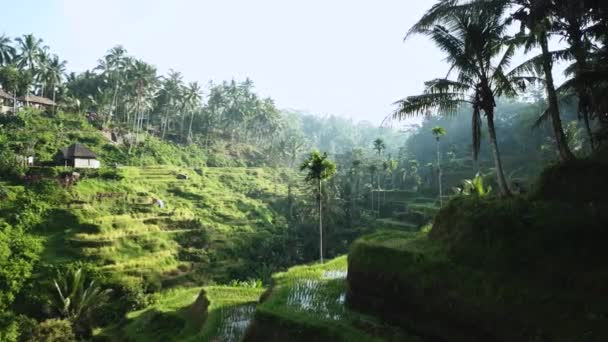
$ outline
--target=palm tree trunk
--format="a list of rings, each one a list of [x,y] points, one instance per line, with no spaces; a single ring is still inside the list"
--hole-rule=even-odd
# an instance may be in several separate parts
[[[546,82],[546,90],[549,103],[549,115],[551,116],[552,126],[556,141],[561,161],[569,161],[575,159],[568,145],[563,129],[560,116],[558,98],[554,83],[552,72],[553,63],[551,57],[548,46],[548,39],[546,33],[541,33],[540,42],[543,58],[543,70],[545,74]]]
[[[497,181],[502,196],[506,197],[511,196],[511,192],[509,188],[505,177],[501,159],[496,136],[496,132],[493,119],[494,114],[493,110],[488,110],[490,111],[486,112],[490,141],[492,148],[494,158],[496,173]]]
[[[57,104],[55,103],[56,99],[56,90],[54,85],[53,88],[53,93],[52,97],[53,97],[52,99],[55,104],[54,105],[54,109],[53,107],[54,113],[52,114],[56,115]]]
[[[591,127],[589,117],[589,112],[587,109],[583,109],[581,114],[583,118],[584,123],[586,132],[588,137],[590,146],[592,151],[594,151],[597,149],[596,146],[595,141]]]
[[[437,157],[438,175],[438,179],[439,197],[440,207],[444,206],[443,205],[442,186],[442,172],[440,156],[440,141],[439,136],[437,136],[436,141]]]
[[[188,139],[191,139],[192,127],[194,115],[194,111],[192,111],[191,114],[190,122],[189,124],[188,135]]]
[[[322,265],[324,263],[323,254],[323,237],[322,216],[322,184],[321,179],[319,179],[318,184],[318,188],[319,192],[318,196],[319,212],[319,235],[320,257],[320,261]]]

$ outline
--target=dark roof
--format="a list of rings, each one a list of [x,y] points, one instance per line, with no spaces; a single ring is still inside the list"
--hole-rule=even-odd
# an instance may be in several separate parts
[[[79,144],[74,144],[66,148],[60,148],[60,152],[64,159],[83,158],[89,159],[93,159],[98,156],[83,145]]]
[[[0,98],[9,99],[13,99],[13,95],[11,95],[11,94],[7,92],[2,89],[0,89]]]
[[[40,104],[50,106],[55,106],[56,104],[53,100],[43,97],[32,95],[28,95],[18,98],[22,102]]]

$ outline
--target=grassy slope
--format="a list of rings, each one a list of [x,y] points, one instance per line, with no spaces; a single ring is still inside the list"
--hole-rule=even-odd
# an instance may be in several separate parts
[[[351,306],[366,312],[375,313],[392,322],[420,334],[452,341],[534,341],[547,339],[558,341],[603,341],[608,335],[605,310],[606,301],[597,293],[565,290],[549,285],[540,286],[527,274],[508,273],[497,269],[472,267],[454,260],[440,242],[429,239],[425,233],[409,233],[392,231],[378,233],[355,242],[349,255],[349,292],[348,301]]]
[[[340,257],[322,265],[302,266],[294,267],[285,272],[276,274],[273,278],[274,285],[263,302],[258,306],[254,321],[244,341],[282,341],[286,340],[295,341],[381,341],[385,340],[414,341],[419,339],[404,334],[394,328],[381,323],[375,318],[350,311],[345,307],[344,302],[346,291],[346,283],[344,277],[346,270],[346,257]]]
[[[103,180],[96,178],[84,179],[71,190],[73,204],[58,211],[56,220],[64,221],[65,227],[55,234],[48,237],[44,258],[50,262],[63,262],[84,258],[98,265],[101,269],[117,276],[126,281],[140,282],[142,277],[151,282],[160,281],[171,284],[193,281],[199,284],[205,279],[227,280],[223,271],[225,266],[237,267],[242,261],[231,252],[235,245],[247,240],[249,233],[280,230],[285,226],[284,218],[273,208],[273,204],[280,202],[287,192],[285,182],[289,175],[277,170],[234,168],[206,168],[199,174],[190,170],[168,166],[143,168],[129,167],[120,168],[123,180]],[[161,199],[167,204],[162,209],[152,204],[153,197]],[[176,174],[188,174],[188,180],[179,180]]]

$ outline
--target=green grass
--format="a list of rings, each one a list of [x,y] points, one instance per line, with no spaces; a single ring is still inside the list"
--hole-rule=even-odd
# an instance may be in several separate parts
[[[257,309],[255,319],[250,332],[246,340],[254,341],[258,340],[277,341],[283,340],[302,341],[306,340],[327,341],[381,341],[386,340],[417,341],[417,338],[406,335],[397,329],[383,324],[373,317],[360,314],[347,309],[345,305],[346,285],[346,256],[328,262],[322,265],[300,266],[292,268],[287,271],[273,276],[274,284],[269,296]]]
[[[200,284],[210,280],[224,282],[230,280],[230,275],[226,274],[225,265],[248,267],[239,261],[234,249],[237,245],[245,243],[252,233],[271,232],[286,228],[286,220],[277,206],[287,197],[286,181],[294,176],[291,171],[275,170],[259,168],[205,168],[197,172],[187,168],[172,166],[154,166],[150,167],[122,167],[118,169],[121,179],[114,180],[86,177],[69,191],[75,204],[64,208],[72,217],[52,235],[47,235],[45,255],[50,263],[88,260],[116,279],[124,279],[125,283],[141,281],[142,277],[162,282],[171,280],[171,287],[183,282]],[[165,208],[160,208],[152,204],[154,197],[165,201]],[[178,179],[178,174],[186,174],[189,178],[185,180]]]

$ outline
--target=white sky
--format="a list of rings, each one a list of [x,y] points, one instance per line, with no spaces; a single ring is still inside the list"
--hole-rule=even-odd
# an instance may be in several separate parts
[[[183,73],[186,80],[203,82],[250,78],[254,81],[259,94],[272,97],[280,108],[303,110],[318,114],[334,114],[378,123],[393,110],[393,101],[421,92],[424,81],[445,75],[447,68],[442,55],[427,38],[418,36],[403,43],[403,36],[410,27],[436,0],[213,0],[20,0],[4,4],[0,17],[0,31],[12,36],[33,33],[38,36],[68,63],[68,70],[83,71],[94,67],[97,60],[111,47],[121,44],[133,55],[155,65],[162,73],[172,68]]]

